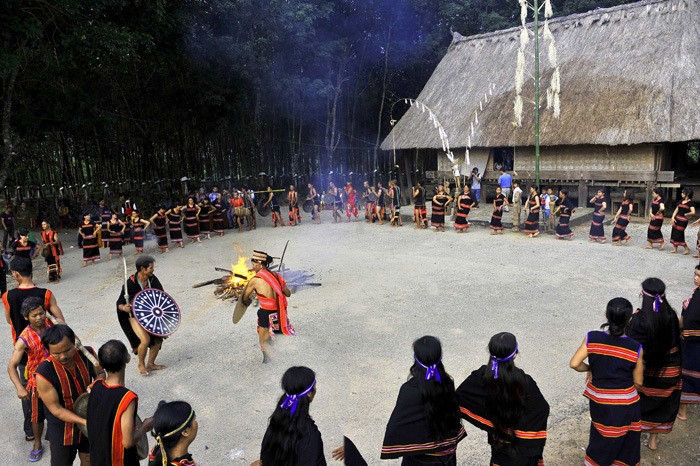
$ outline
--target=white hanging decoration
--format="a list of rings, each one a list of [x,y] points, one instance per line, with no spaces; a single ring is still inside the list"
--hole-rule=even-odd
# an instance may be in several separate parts
[[[524,26],[520,28],[520,43],[521,47],[523,47],[529,44],[530,39],[529,38],[529,34],[527,28]]]
[[[475,111],[475,124],[478,124],[478,112]]]
[[[556,67],[553,72],[552,77],[551,87],[556,94],[560,93],[560,74],[559,67]]]
[[[546,107],[547,109],[551,109],[553,104],[553,97],[554,93],[551,87],[547,89],[546,94]]]
[[[521,48],[518,52],[517,59],[515,78],[515,84],[516,94],[521,94],[524,81],[525,67],[525,57],[524,52]]]
[[[465,154],[466,162],[467,166],[471,164],[470,161],[470,150],[468,149],[467,148]]]
[[[549,42],[548,49],[548,58],[552,66],[557,66],[557,52],[554,40],[553,40]]]
[[[483,111],[483,105],[481,100],[479,103],[480,111]]]
[[[553,99],[553,115],[555,118],[559,118],[560,114],[560,100],[559,93],[555,93]]]
[[[468,136],[467,144],[467,148],[471,148],[471,136]]]
[[[514,105],[514,112],[517,126],[519,127],[522,126],[522,122],[523,104],[522,96],[518,94],[515,98]]]
[[[519,0],[519,3],[521,8],[520,13],[521,23],[524,27],[527,19],[528,5],[526,0]]]
[[[471,129],[471,134],[473,137],[474,133],[474,123],[472,123],[474,122],[470,123]]]
[[[544,15],[547,19],[552,17],[553,15],[553,11],[552,7],[551,0],[545,0],[545,8]]]

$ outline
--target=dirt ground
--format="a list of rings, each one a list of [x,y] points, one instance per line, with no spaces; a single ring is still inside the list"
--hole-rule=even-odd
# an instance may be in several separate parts
[[[245,465],[256,459],[267,421],[281,393],[278,381],[290,365],[307,365],[317,372],[318,392],[310,410],[322,433],[329,465],[331,450],[342,443],[343,433],[351,437],[370,464],[381,464],[378,458],[385,426],[412,361],[411,343],[418,337],[429,333],[442,339],[445,367],[458,385],[469,373],[487,361],[486,343],[496,332],[511,331],[518,337],[521,351],[517,364],[534,377],[551,407],[545,462],[550,465],[581,464],[589,434],[588,402],[583,396],[584,376],[569,369],[568,362],[586,333],[602,324],[606,301],[622,295],[638,306],[641,280],[655,275],[667,282],[669,303],[679,312],[682,300],[690,296],[695,258],[642,249],[646,224],[631,224],[629,230],[634,237],[629,246],[619,248],[587,242],[587,227],[578,227],[573,241],[559,241],[545,234],[534,240],[512,232],[493,238],[487,228],[472,227],[467,234],[415,231],[410,223],[401,228],[357,223],[331,224],[331,215],[325,212],[322,225],[303,224],[297,227],[271,228],[268,217],[255,232],[233,233],[163,255],[156,253],[154,240],[148,241],[145,249],[156,257],[156,275],[182,308],[182,327],[165,342],[159,361],[169,367],[142,378],[133,362],[127,370],[127,385],[140,396],[139,411],[143,418],[152,414],[159,400],[185,399],[194,406],[201,427],[191,450],[199,465]],[[274,362],[262,366],[255,330],[255,310],[251,308],[238,326],[231,323],[233,304],[214,298],[213,287],[193,289],[193,284],[221,276],[213,267],[228,267],[237,257],[237,244],[250,255],[253,248],[279,256],[286,241],[290,240],[285,262],[289,268],[313,273],[321,288],[301,288],[290,299],[290,316],[298,336],[277,338]],[[81,250],[75,247],[75,232],[61,233],[66,250],[63,281],[51,286],[70,325],[85,342],[97,347],[112,337],[124,339],[115,316],[115,304],[123,279],[122,261],[112,260],[81,268]],[[662,437],[659,450],[654,454],[642,447],[643,465],[694,465],[700,463],[700,409],[691,409],[688,422],[677,422],[672,433]],[[30,445],[22,439],[20,405],[8,377],[1,378],[0,427],[5,434],[1,452],[6,464],[24,464]],[[487,465],[490,452],[483,433],[468,425],[468,436],[458,447],[460,465]],[[40,257],[35,262],[35,278],[40,287],[48,285]],[[10,343],[0,346],[0,361],[9,361]],[[133,246],[125,246],[131,274],[134,265]],[[696,229],[690,229],[687,237],[694,243]]]

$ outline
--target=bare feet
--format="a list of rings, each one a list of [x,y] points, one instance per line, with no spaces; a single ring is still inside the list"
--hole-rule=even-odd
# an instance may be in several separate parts
[[[677,248],[672,249],[674,250],[668,251],[673,254],[679,253],[678,252]]]
[[[644,249],[651,249],[654,247],[650,244],[652,243],[648,243],[645,247],[644,245]]]
[[[535,232],[532,236],[533,237],[535,237],[539,235],[541,233],[539,231]]]
[[[648,444],[648,448],[653,451],[657,450],[659,441],[658,438],[658,434],[651,433],[649,437]]]
[[[666,243],[667,242],[663,241],[660,244],[659,251],[660,251],[664,250]]]
[[[149,373],[144,365],[139,365],[138,368],[140,374],[145,377],[145,376],[149,376]]]
[[[689,249],[686,248],[684,252],[683,251],[682,255],[688,255],[689,253]]]
[[[149,371],[155,371],[164,369],[167,367],[164,365],[154,364],[150,364],[145,368]]]

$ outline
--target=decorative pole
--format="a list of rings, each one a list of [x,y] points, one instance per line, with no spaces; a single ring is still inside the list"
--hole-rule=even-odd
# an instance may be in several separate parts
[[[547,109],[552,109],[554,118],[560,118],[560,77],[555,40],[549,28],[549,20],[553,15],[551,0],[545,0],[541,6],[538,0],[534,0],[532,5],[528,4],[527,0],[518,0],[521,7],[521,15],[520,46],[518,52],[515,79],[516,96],[514,102],[515,123],[518,127],[522,126],[522,119],[523,105],[522,90],[524,82],[525,66],[525,52],[531,33],[534,38],[534,91],[535,143],[535,185],[540,186],[540,63],[539,36],[540,32],[539,11],[544,6],[544,24],[542,28],[543,40],[547,41],[549,62],[553,69],[551,80],[546,96],[547,104]],[[533,31],[528,30],[526,24],[528,8],[532,9],[534,18]]]

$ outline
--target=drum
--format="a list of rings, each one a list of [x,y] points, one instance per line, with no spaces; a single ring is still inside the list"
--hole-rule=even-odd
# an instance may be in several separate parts
[[[83,418],[87,418],[88,403],[90,394],[89,392],[85,392],[78,397],[74,403],[73,412],[77,415]],[[139,459],[142,460],[147,458],[149,453],[148,439],[146,433],[139,438],[137,445],[137,454]],[[138,430],[142,425],[143,423],[141,419],[137,414],[134,420],[134,430]],[[85,436],[88,437],[87,427],[79,424],[78,427]]]
[[[366,198],[368,202],[376,203],[378,199],[377,195],[375,193],[371,192]]]
[[[137,293],[134,298],[132,306],[134,316],[141,327],[149,333],[156,336],[165,337],[170,335],[176,331],[179,326],[181,319],[181,315],[180,308],[171,296],[159,289],[147,288]]]
[[[306,199],[304,202],[302,207],[304,212],[309,213],[310,213],[313,211],[314,203],[312,199]]]
[[[257,208],[258,214],[263,217],[267,217],[270,213],[271,211],[271,207],[269,203],[267,206],[264,206],[265,200],[261,199],[258,201]]]
[[[250,216],[250,209],[246,207],[238,207],[234,208],[234,215],[240,217],[246,217]]]
[[[332,194],[327,194],[322,197],[322,198],[326,208],[332,208],[334,204],[335,200],[335,196]]]

